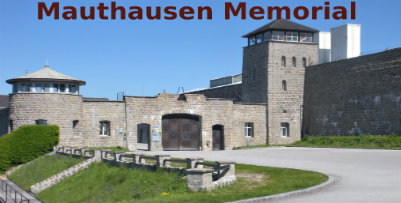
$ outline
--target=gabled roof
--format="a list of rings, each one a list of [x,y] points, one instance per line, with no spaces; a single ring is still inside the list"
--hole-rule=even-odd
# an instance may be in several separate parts
[[[85,81],[79,80],[66,75],[62,74],[51,69],[47,66],[44,67],[44,68],[29,74],[24,75],[19,77],[7,80],[6,82],[10,84],[17,82],[26,81],[43,81],[41,82],[50,81],[56,81],[73,82],[78,83],[81,85],[85,85],[86,83]]]
[[[256,35],[257,34],[262,33],[269,30],[276,30],[293,31],[297,31],[314,32],[318,32],[318,30],[312,28],[293,22],[284,19],[280,19],[274,21],[255,30],[243,36],[245,38]]]

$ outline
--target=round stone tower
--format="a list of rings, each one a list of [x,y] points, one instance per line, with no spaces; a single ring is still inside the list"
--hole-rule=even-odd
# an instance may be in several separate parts
[[[65,145],[74,145],[72,141],[77,142],[80,137],[81,131],[79,121],[82,120],[82,97],[79,93],[79,89],[81,85],[85,85],[85,81],[79,80],[57,72],[51,69],[47,65],[42,69],[38,71],[5,81],[14,86],[10,96],[9,111],[10,129],[15,129],[23,125],[58,125],[60,128],[60,144]]]

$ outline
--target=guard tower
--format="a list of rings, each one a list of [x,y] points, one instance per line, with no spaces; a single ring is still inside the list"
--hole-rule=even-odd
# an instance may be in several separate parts
[[[79,93],[79,86],[85,85],[85,81],[79,80],[57,72],[51,69],[47,66],[35,72],[11,79],[5,81],[13,86],[13,91],[9,96],[9,129],[15,129],[23,125],[58,125],[60,129],[60,143],[66,144],[70,144],[72,140],[76,140],[81,137],[79,132],[82,132],[82,97]]]
[[[242,102],[266,103],[267,107],[266,117],[267,115],[268,143],[280,144],[291,143],[301,139],[302,112],[305,70],[306,67],[318,63],[318,46],[314,36],[319,31],[287,20],[276,20],[243,36],[248,39],[248,45],[244,47],[243,56],[242,83]]]

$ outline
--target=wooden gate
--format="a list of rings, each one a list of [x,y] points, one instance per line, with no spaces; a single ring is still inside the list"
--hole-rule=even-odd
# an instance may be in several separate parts
[[[185,114],[174,114],[168,115],[163,116],[162,121],[162,145],[164,150],[182,150],[195,151],[199,150],[200,144],[200,138],[201,128],[200,121],[198,116],[189,115]]]
[[[212,128],[213,133],[212,136],[213,150],[224,150],[224,141],[223,126],[221,125],[214,125]]]

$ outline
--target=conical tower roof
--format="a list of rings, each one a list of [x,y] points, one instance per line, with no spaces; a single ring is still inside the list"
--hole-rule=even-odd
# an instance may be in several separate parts
[[[65,75],[54,70],[50,69],[48,65],[47,64],[44,68],[29,74],[24,75],[19,77],[7,80],[6,82],[10,84],[17,82],[36,82],[34,81],[41,82],[70,82],[77,83],[80,85],[85,85],[86,83],[85,81],[81,80]]]

